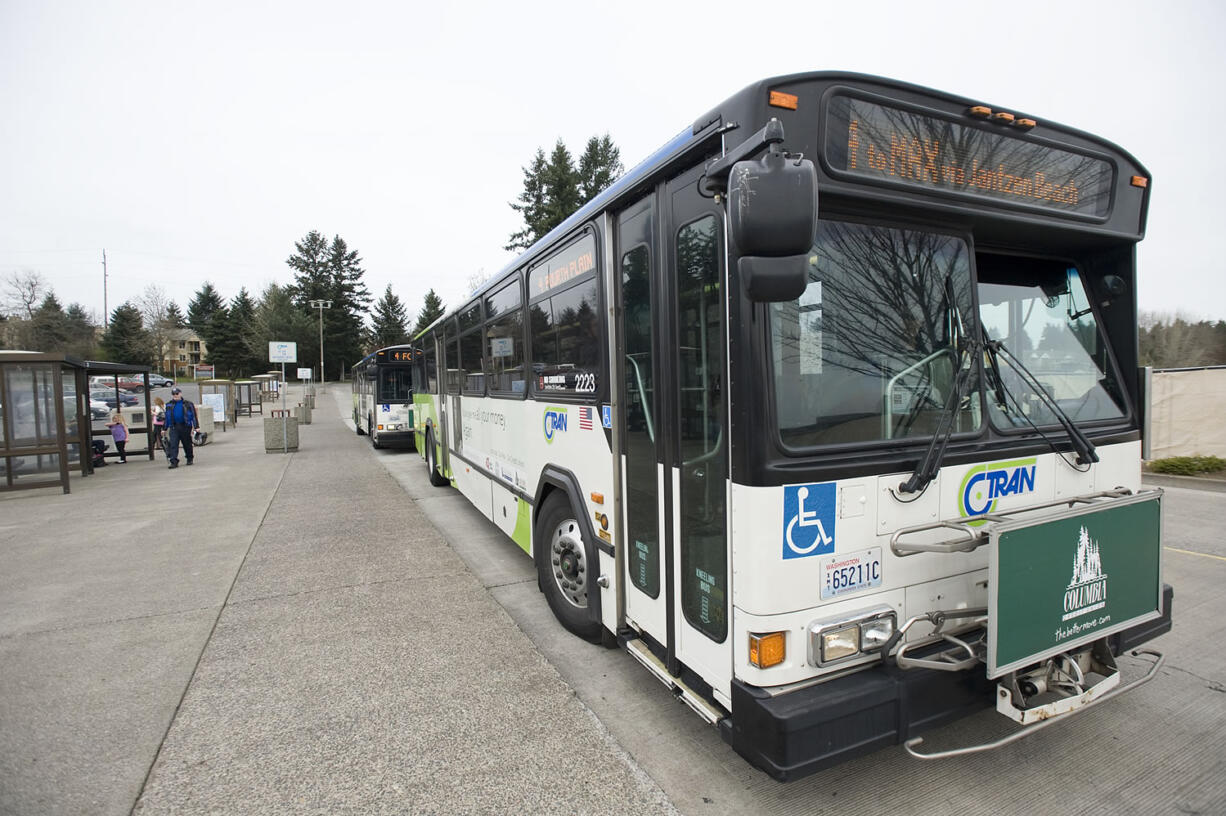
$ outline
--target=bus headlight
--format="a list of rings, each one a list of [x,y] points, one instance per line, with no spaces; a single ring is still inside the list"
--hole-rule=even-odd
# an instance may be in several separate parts
[[[896,613],[891,607],[879,607],[831,619],[814,621],[807,627],[809,634],[809,662],[814,666],[822,667],[874,652],[879,651],[892,634],[896,625]]]

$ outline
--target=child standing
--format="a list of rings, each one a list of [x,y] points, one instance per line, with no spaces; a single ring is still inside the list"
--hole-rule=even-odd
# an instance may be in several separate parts
[[[154,399],[153,409],[154,443],[160,449],[163,445],[163,439],[165,428],[165,405],[163,399],[158,397]]]
[[[110,420],[107,424],[111,431],[120,458],[119,463],[126,463],[126,453],[125,449],[128,438],[128,429],[121,412],[118,408],[112,415]]]

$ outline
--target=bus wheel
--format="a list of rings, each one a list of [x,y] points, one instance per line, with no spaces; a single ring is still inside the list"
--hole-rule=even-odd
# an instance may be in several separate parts
[[[584,541],[581,527],[564,494],[554,491],[545,502],[538,515],[535,542],[545,550],[536,559],[541,587],[555,616],[566,629],[587,640],[595,640],[600,634],[601,624],[590,616],[589,590],[597,591],[593,574],[597,564],[594,548]]]
[[[368,421],[369,435],[372,445],[376,449],[381,449],[382,447],[381,443],[377,440],[377,437],[373,417],[368,417]]]
[[[353,417],[355,428],[356,434],[360,436],[365,435],[365,431],[363,429],[358,415],[355,410]]]
[[[439,472],[436,459],[436,447],[433,435],[429,430],[426,435],[425,452],[430,482],[432,486],[439,487],[446,486],[450,484],[449,480]]]

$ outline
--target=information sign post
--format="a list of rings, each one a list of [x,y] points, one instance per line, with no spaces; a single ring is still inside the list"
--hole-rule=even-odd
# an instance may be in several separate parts
[[[283,451],[288,453],[288,411],[285,404],[285,382],[285,363],[297,363],[296,350],[296,342],[269,341],[269,362],[281,363],[281,383],[283,434]]]

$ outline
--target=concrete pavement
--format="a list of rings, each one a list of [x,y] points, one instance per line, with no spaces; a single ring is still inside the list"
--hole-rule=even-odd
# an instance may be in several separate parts
[[[198,452],[196,467],[168,471],[162,459],[109,466],[88,479],[74,478],[71,495],[48,489],[0,496],[0,813],[274,813],[403,812],[666,813],[674,810],[658,786],[619,746],[333,409],[347,400],[321,397],[312,425],[301,428],[301,450],[291,455],[264,454],[261,418],[244,419]]]

